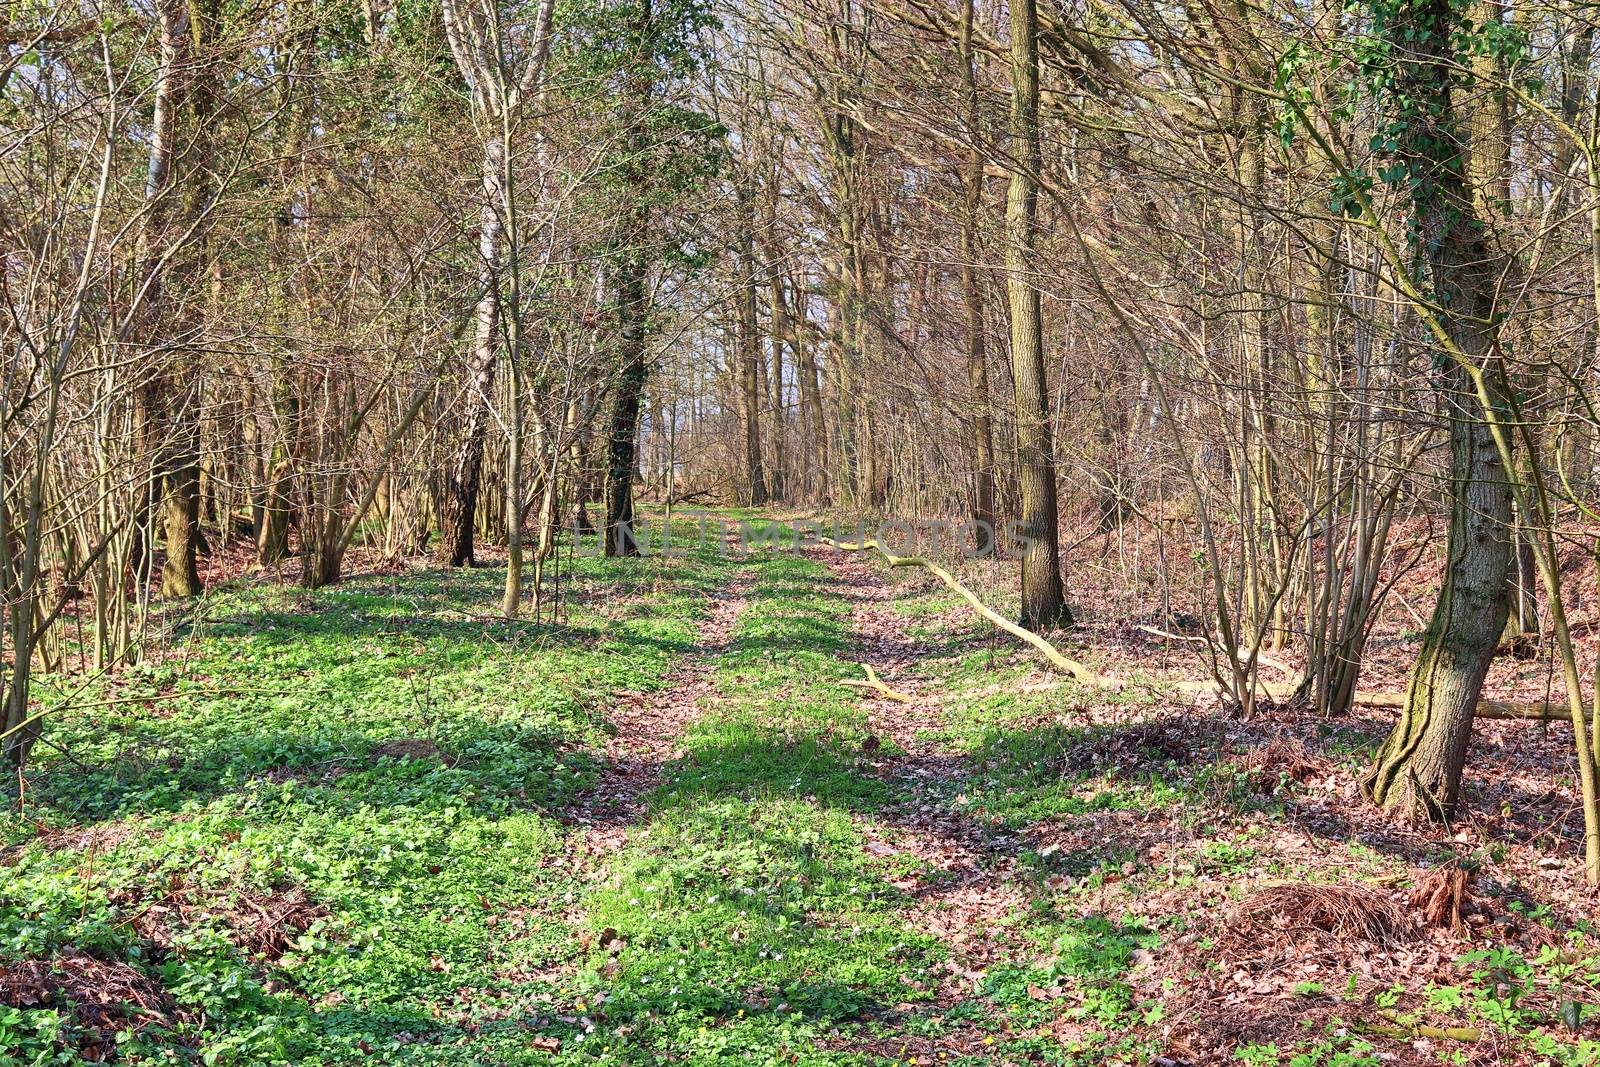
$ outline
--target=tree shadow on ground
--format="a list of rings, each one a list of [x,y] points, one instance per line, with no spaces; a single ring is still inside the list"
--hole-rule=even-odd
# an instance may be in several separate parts
[[[291,613],[272,611],[204,625],[211,643],[205,658],[191,668],[198,686],[148,687],[149,698],[49,738],[67,754],[42,748],[29,782],[30,800],[72,820],[116,819],[131,814],[181,810],[242,789],[292,780],[323,791],[333,806],[403,803],[410,794],[428,792],[516,806],[559,807],[594,761],[577,750],[600,731],[599,696],[629,682],[628,673],[645,664],[663,665],[695,649],[695,644],[627,623],[609,628],[494,623],[366,612],[347,604],[317,603],[316,610]],[[496,659],[514,658],[519,665],[538,652],[571,655],[570,671],[556,665],[508,690],[493,675]],[[436,750],[427,760],[408,760],[385,745],[424,739]],[[426,789],[412,789],[424,765],[435,778]]]

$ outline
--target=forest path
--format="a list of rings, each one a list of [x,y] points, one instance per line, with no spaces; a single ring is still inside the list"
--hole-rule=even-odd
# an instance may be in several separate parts
[[[673,668],[668,687],[614,704],[605,767],[568,825],[566,861],[578,877],[561,916],[575,950],[535,976],[560,1019],[595,1028],[585,1044],[626,1050],[642,1062],[833,1063],[982,1056],[987,1033],[969,1021],[942,1018],[974,997],[991,954],[986,932],[1020,897],[1008,884],[1012,866],[993,838],[950,809],[946,793],[963,774],[963,758],[924,742],[918,731],[939,713],[935,704],[889,708],[841,683],[860,677],[860,661],[883,662],[893,639],[892,591],[881,577],[814,554],[760,553],[716,564],[721,587],[693,649]]]
[[[949,1004],[971,994],[988,966],[1028,951],[1016,938],[1015,921],[1038,887],[1016,859],[1026,840],[962,810],[956,799],[974,773],[972,757],[951,744],[942,700],[914,678],[918,663],[937,652],[916,640],[914,621],[894,609],[897,588],[877,561],[852,553],[818,550],[816,557],[843,586],[851,606],[855,658],[890,687],[913,699],[908,703],[860,690],[875,743],[869,740],[871,770],[893,788],[894,802],[867,824],[876,830],[868,851],[887,856],[899,853],[917,858],[923,866],[917,877],[901,883],[916,900],[906,920],[939,938],[951,952],[939,999]]]
[[[717,697],[714,669],[718,658],[730,648],[737,621],[746,608],[753,578],[749,567],[735,569],[728,584],[713,595],[708,615],[700,622],[693,648],[670,669],[664,689],[619,694],[607,715],[612,730],[601,751],[602,765],[594,785],[577,798],[566,814],[579,830],[568,837],[567,855],[587,869],[624,846],[630,827],[642,822],[647,813],[646,797],[662,785],[666,767],[683,756],[682,744],[685,733]]]

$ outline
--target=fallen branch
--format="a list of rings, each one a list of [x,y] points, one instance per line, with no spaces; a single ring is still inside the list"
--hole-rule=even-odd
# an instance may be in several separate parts
[[[1435,1026],[1404,1023],[1391,1011],[1382,1012],[1390,1024],[1360,1023],[1356,1027],[1364,1032],[1400,1040],[1415,1040],[1420,1039],[1447,1040],[1467,1043],[1478,1042],[1482,1036],[1481,1030],[1475,1027],[1453,1026]]]
[[[819,543],[844,551],[876,550],[893,567],[921,567],[931,572],[949,588],[971,604],[977,613],[1001,629],[1033,646],[1053,667],[1069,675],[1078,683],[1106,689],[1119,689],[1136,683],[1118,676],[1100,674],[1063,654],[1045,638],[1011,622],[989,607],[974,593],[943,568],[922,557],[895,555],[875,539],[854,543],[821,538]],[[1480,698],[1473,713],[1475,717],[1488,719],[1569,721],[1572,713],[1564,706],[1541,701],[1505,701]],[[1405,706],[1406,694],[1402,692],[1357,693],[1351,702],[1358,707],[1399,709]],[[1298,685],[1261,682],[1254,690],[1276,701],[1289,701],[1301,695]],[[1169,682],[1165,687],[1178,692],[1197,695],[1215,694],[1218,690],[1217,682]],[[850,684],[875,688],[865,681]]]
[[[1081,682],[1098,685],[1103,681],[1100,676],[1085,666],[1065,656],[1043,637],[1011,622],[991,609],[943,568],[921,557],[907,556],[896,556],[874,539],[855,544],[822,538],[820,542],[844,550],[876,549],[892,567],[922,566],[939,578],[945,585],[968,601],[977,612],[1005,631],[1031,644],[1053,665]]]
[[[890,687],[880,679],[870,664],[863,664],[867,677],[865,681],[857,680],[844,680],[840,684],[851,687],[866,689],[878,692],[887,699],[903,703],[914,703],[913,697]]]

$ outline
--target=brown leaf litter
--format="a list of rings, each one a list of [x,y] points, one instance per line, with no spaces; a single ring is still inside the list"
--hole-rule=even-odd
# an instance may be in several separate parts
[[[291,949],[296,938],[329,913],[297,886],[271,890],[260,890],[234,885],[208,890],[176,877],[162,894],[152,899],[131,891],[112,895],[112,902],[132,913],[125,922],[141,939],[166,952],[177,952],[177,936],[185,930],[210,923],[219,924],[232,944],[251,959],[274,964]]]
[[[1403,939],[1411,924],[1405,910],[1387,893],[1367,886],[1284,883],[1263,887],[1242,902],[1231,915],[1226,933],[1242,945],[1272,943],[1292,934],[1307,933],[1331,935],[1344,943],[1353,938],[1379,945],[1392,945]]]
[[[394,739],[380,744],[371,751],[370,757],[373,763],[382,758],[388,758],[398,761],[435,761],[447,768],[455,767],[457,761],[456,757],[444,751],[431,739],[413,737]]]
[[[169,996],[158,981],[124,962],[102,958],[70,949],[48,959],[30,958],[0,966],[0,1004],[17,1009],[52,1008],[69,1014],[76,1029],[76,1051],[86,1062],[106,1062],[116,1055],[116,1034],[123,1031],[140,1032],[150,1026],[169,1026],[180,1016]]]

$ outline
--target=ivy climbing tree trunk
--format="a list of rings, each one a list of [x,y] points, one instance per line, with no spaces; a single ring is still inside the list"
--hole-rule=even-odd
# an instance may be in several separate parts
[[[1460,16],[1451,0],[1396,0],[1384,26],[1393,46],[1396,151],[1412,191],[1417,244],[1425,249],[1437,319],[1442,330],[1438,385],[1450,438],[1450,519],[1444,579],[1412,674],[1404,710],[1363,784],[1365,792],[1378,805],[1412,820],[1445,820],[1455,811],[1471,735],[1473,711],[1506,621],[1513,526],[1511,476],[1487,418],[1504,415],[1506,375],[1499,366],[1497,293],[1505,263],[1487,245],[1473,190],[1462,167],[1470,155],[1452,92],[1460,57],[1456,53]],[[1469,366],[1480,370],[1489,390],[1487,411]]]
[[[642,397],[647,375],[645,325],[647,295],[644,263],[635,250],[629,250],[618,272],[617,296],[620,325],[619,355],[621,364],[608,427],[605,502],[604,555],[612,557],[632,557],[640,554],[632,489]]]

